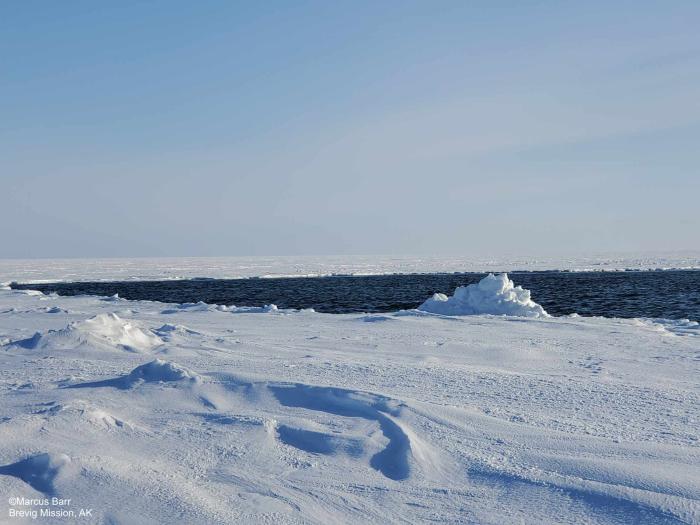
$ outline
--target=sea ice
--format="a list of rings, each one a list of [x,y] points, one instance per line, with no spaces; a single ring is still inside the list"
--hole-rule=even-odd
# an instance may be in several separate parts
[[[478,283],[457,288],[452,297],[437,293],[420,305],[417,310],[444,315],[477,315],[482,314],[503,315],[527,317],[550,317],[544,309],[530,298],[530,291],[514,285],[513,281],[508,278],[507,274],[503,273],[499,275],[489,274]]]

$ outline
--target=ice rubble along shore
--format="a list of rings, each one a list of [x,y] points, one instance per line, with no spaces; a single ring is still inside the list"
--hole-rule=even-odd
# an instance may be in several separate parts
[[[530,291],[514,285],[506,273],[495,275],[490,273],[478,283],[457,287],[452,297],[448,297],[444,294],[437,293],[420,305],[417,310],[444,315],[478,315],[482,314],[505,315],[528,317],[551,317],[542,307],[530,298]]]

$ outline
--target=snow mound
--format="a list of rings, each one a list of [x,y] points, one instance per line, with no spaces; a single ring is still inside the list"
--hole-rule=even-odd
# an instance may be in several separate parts
[[[66,388],[88,388],[111,387],[123,390],[127,390],[145,383],[175,383],[175,385],[183,385],[190,386],[201,383],[201,377],[196,373],[176,363],[158,359],[156,359],[137,367],[127,374],[115,378],[75,384],[70,385]]]
[[[106,429],[121,428],[132,429],[135,427],[129,422],[119,418],[101,409],[94,408],[83,410],[82,413],[87,420],[97,426]]]
[[[111,348],[115,347],[134,352],[147,351],[164,343],[161,339],[152,333],[142,330],[130,322],[122,319],[113,313],[97,315],[84,321],[71,323],[67,327],[60,330],[51,330],[45,333],[37,332],[31,337],[11,344],[29,349],[55,348],[64,349],[73,349],[81,347]]]
[[[126,383],[130,385],[140,382],[175,382],[184,381],[199,382],[199,375],[192,371],[176,363],[158,359],[152,361],[137,367],[133,370],[124,378]]]
[[[130,422],[116,416],[83,400],[78,399],[66,404],[52,404],[49,408],[39,411],[38,414],[49,416],[65,415],[74,416],[95,426],[104,429],[135,429],[134,425]]]
[[[479,283],[458,287],[451,297],[438,293],[421,304],[417,309],[426,312],[447,315],[478,315],[482,314],[505,315],[536,318],[541,317],[550,317],[544,309],[530,298],[530,291],[514,285],[513,281],[509,279],[506,273],[498,275],[490,274],[483,278]]]
[[[59,474],[71,464],[71,458],[64,454],[42,453],[25,459],[13,464],[0,467],[0,474],[10,475],[18,478],[22,480],[38,491],[46,493],[50,493],[54,492],[54,483]]]
[[[175,324],[165,323],[160,327],[152,331],[162,337],[166,336],[170,334],[189,335],[200,335],[200,333],[183,325],[179,324]]]

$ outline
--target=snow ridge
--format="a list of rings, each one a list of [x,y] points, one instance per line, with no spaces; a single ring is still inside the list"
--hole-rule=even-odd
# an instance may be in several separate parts
[[[97,314],[88,319],[71,323],[63,329],[44,332],[36,332],[32,337],[10,343],[13,345],[28,349],[75,349],[80,347],[105,349],[116,348],[133,352],[142,352],[150,350],[164,343],[159,337],[149,331],[145,331],[129,321],[122,319],[114,313]]]

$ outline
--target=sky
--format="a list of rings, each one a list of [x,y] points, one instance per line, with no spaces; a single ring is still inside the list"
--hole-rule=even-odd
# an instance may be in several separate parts
[[[53,2],[26,0],[0,3],[0,257],[92,257],[363,254],[402,255],[554,255],[602,252],[700,250],[700,3],[696,1],[324,1],[185,1]]]

